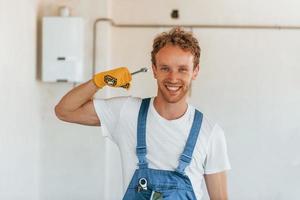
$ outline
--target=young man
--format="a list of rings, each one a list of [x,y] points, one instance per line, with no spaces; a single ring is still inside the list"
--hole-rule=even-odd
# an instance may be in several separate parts
[[[127,97],[121,97],[104,100],[92,100],[93,96],[98,90],[107,85],[115,87],[128,87],[131,80],[130,72],[124,67],[96,74],[93,79],[73,89],[63,97],[55,109],[57,117],[64,121],[86,125],[105,126],[109,132],[109,138],[118,145],[121,153],[123,168],[124,188],[127,188],[123,200],[142,199],[200,200],[203,194],[201,187],[204,178],[210,199],[215,200],[224,200],[228,198],[227,193],[226,172],[230,167],[228,159],[225,138],[222,129],[215,123],[208,119],[192,106],[187,103],[188,93],[192,80],[196,79],[199,69],[200,48],[197,39],[191,34],[179,28],[174,28],[169,32],[158,35],[154,40],[152,53],[152,68],[154,77],[157,81],[158,88],[156,97],[143,100],[139,98]]]

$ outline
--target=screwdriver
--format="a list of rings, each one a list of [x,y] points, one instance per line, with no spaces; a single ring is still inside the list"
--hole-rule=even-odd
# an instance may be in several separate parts
[[[134,75],[141,72],[147,72],[148,70],[149,69],[145,67],[143,68],[142,68],[138,70],[131,73],[131,75]]]
[[[142,68],[138,70],[131,73],[131,75],[134,75],[141,72],[147,72],[148,70],[149,69],[145,67],[143,68]],[[126,89],[128,89],[130,84],[128,83],[122,86],[120,86]]]

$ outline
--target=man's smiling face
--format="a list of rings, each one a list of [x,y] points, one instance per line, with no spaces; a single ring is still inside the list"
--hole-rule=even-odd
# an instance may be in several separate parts
[[[152,66],[154,75],[154,77],[157,81],[158,87],[158,92],[157,96],[168,103],[176,103],[180,101],[185,101],[191,84],[191,81],[195,79],[197,75],[199,70],[199,66],[194,67],[194,58],[193,54],[189,51],[185,51],[178,46],[171,45],[167,45],[159,50],[155,56],[156,60],[156,64]]]

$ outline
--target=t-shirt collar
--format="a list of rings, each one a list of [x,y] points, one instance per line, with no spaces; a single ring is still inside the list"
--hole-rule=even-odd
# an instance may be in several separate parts
[[[160,115],[157,111],[154,106],[154,98],[155,97],[151,98],[149,110],[154,116],[156,118],[159,120],[166,121],[168,123],[174,123],[183,122],[187,120],[188,120],[189,115],[191,112],[191,106],[188,104],[187,110],[185,111],[184,115],[183,115],[179,118],[178,119],[170,120],[166,119]]]

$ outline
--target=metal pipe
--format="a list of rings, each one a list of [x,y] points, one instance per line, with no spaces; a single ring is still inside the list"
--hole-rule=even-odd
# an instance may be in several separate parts
[[[226,25],[208,24],[119,24],[115,23],[112,19],[108,18],[99,18],[95,20],[93,27],[93,74],[95,74],[96,51],[96,34],[97,32],[96,27],[98,23],[102,21],[106,21],[110,22],[113,27],[128,28],[171,28],[177,26],[179,26],[185,28],[197,28],[218,29],[268,29],[289,30],[300,30],[300,26],[280,25],[236,25],[230,24]]]

